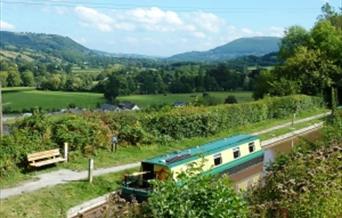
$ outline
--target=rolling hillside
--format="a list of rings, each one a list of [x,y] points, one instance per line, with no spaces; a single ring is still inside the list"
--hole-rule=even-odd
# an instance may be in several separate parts
[[[0,55],[2,59],[6,59],[13,60],[17,58],[23,59],[27,61],[34,61],[49,62],[51,61],[77,63],[89,62],[98,63],[112,63],[113,60],[124,59],[129,62],[129,61],[142,59],[155,61],[162,60],[180,62],[190,61],[194,62],[201,61],[222,61],[231,60],[242,57],[253,56],[257,57],[274,52],[278,52],[278,45],[280,42],[280,38],[274,37],[264,37],[242,38],[238,39],[219,47],[203,52],[188,52],[176,55],[165,59],[141,55],[132,54],[110,53],[87,48],[68,37],[53,34],[33,33],[21,33],[4,31],[0,31],[1,38],[0,43]]]
[[[0,48],[13,54],[16,52],[30,57],[31,56],[35,57],[40,55],[42,56],[46,55],[52,58],[60,59],[72,62],[76,60],[85,60],[92,56],[97,55],[93,51],[79,44],[68,37],[65,37],[57,35],[48,34],[26,33],[17,33],[13,32],[1,31],[1,35]]]
[[[195,62],[200,61],[220,61],[232,59],[239,57],[246,56],[261,56],[270,53],[279,51],[279,45],[281,38],[275,37],[253,37],[251,38],[241,38],[233,41],[226,44],[207,51],[201,52],[195,52],[197,51],[183,53],[172,56],[167,59],[170,61],[191,61]]]

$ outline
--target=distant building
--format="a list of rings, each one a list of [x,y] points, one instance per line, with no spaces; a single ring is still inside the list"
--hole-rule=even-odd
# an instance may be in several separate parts
[[[183,107],[187,105],[187,103],[186,102],[182,102],[178,101],[180,102],[176,102],[172,105],[175,107]]]
[[[119,103],[118,106],[121,110],[140,110],[139,106],[131,102],[121,102],[123,103]]]
[[[121,109],[117,106],[110,104],[103,104],[100,106],[100,110],[105,112],[114,111],[120,111]]]

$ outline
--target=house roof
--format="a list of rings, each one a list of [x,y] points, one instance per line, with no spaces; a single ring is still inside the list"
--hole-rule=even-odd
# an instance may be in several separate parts
[[[137,105],[131,102],[122,102],[118,104],[119,107],[123,109],[131,109],[135,107],[136,105],[137,107]]]
[[[111,104],[103,104],[99,107],[103,110],[114,110],[118,108],[118,107]]]
[[[188,149],[183,150],[174,152],[159,156],[143,161],[144,163],[148,163],[160,165],[165,166],[171,168],[199,158],[203,155],[208,155],[216,153],[229,148],[235,147],[252,140],[258,139],[258,136],[244,134],[242,135],[238,135],[231,137],[218,140],[205,144]]]
[[[176,103],[175,101],[173,105],[176,106],[185,106],[188,104],[186,102],[176,101]]]

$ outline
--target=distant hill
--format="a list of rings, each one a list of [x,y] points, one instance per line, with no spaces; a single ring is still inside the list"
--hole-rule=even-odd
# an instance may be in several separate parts
[[[121,58],[129,60],[130,59],[156,59],[156,57],[151,57],[142,55],[130,54],[111,53],[89,49],[73,40],[71,38],[53,34],[33,33],[21,33],[4,31],[0,31],[1,40],[0,41],[0,54],[3,59],[15,59],[19,57],[28,61],[38,60],[39,61],[61,61],[74,63],[85,62],[102,62],[104,61],[109,62],[114,59]]]
[[[82,61],[86,60],[92,56],[98,55],[93,51],[81,45],[70,38],[52,34],[25,33],[18,33],[14,32],[0,31],[1,36],[0,47],[4,56],[8,55],[15,55],[15,53],[18,53],[25,57],[26,56],[29,58],[37,58],[45,56],[49,56],[50,59],[62,60],[72,62],[83,60]]]
[[[197,51],[183,53],[172,56],[166,59],[172,61],[190,61],[194,62],[207,61],[222,61],[236,58],[244,56],[261,56],[270,53],[279,51],[279,46],[281,38],[275,37],[252,37],[250,38],[243,38],[237,39],[222,46],[220,46],[210,50],[201,52],[195,52]]]
[[[113,62],[114,60],[129,63],[133,60],[142,61],[148,60],[151,61],[157,61],[162,60],[179,62],[218,61],[225,61],[243,57],[247,58],[237,60],[239,63],[254,61],[254,58],[246,56],[254,56],[258,57],[269,53],[278,51],[278,45],[280,42],[280,38],[274,37],[262,37],[244,38],[238,39],[219,47],[203,52],[189,52],[176,55],[165,59],[142,55],[132,54],[110,53],[87,48],[68,37],[53,34],[31,33],[21,33],[4,31],[0,31],[0,57],[3,59],[14,60],[18,58],[29,61],[51,62],[51,61],[75,63],[80,63],[87,62],[95,65],[101,63],[105,65]]]

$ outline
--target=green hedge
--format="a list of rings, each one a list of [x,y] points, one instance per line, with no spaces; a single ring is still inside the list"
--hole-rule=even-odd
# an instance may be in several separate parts
[[[127,112],[123,113],[115,113],[103,115],[99,115],[104,122],[109,124],[111,129],[116,132],[119,136],[121,143],[132,144],[146,143],[156,141],[161,142],[165,139],[178,139],[199,136],[205,136],[217,133],[223,130],[227,130],[234,127],[257,122],[268,119],[274,119],[287,117],[296,112],[301,112],[324,106],[321,98],[302,95],[295,95],[297,96],[277,97],[267,98],[263,100],[247,103],[228,105],[222,105],[210,107],[190,107],[179,108],[158,112],[146,113],[142,112],[132,113]]]
[[[268,119],[282,118],[290,115],[296,111],[301,112],[324,106],[321,98],[301,95],[296,96],[280,97],[274,97],[248,103],[207,107],[198,107],[190,106],[182,108],[167,109],[157,112],[131,112],[109,113],[86,113],[78,115],[69,115],[53,116],[35,115],[17,123],[12,134],[3,138],[0,145],[0,167],[1,175],[6,175],[13,168],[26,166],[25,161],[26,154],[37,151],[60,146],[65,142],[69,142],[71,151],[78,151],[84,154],[90,154],[94,153],[96,149],[110,149],[111,135],[118,135],[120,144],[123,145],[133,145],[168,142],[175,139],[188,138],[198,136],[205,136],[217,133],[224,130],[228,130],[234,127],[257,122]]]

